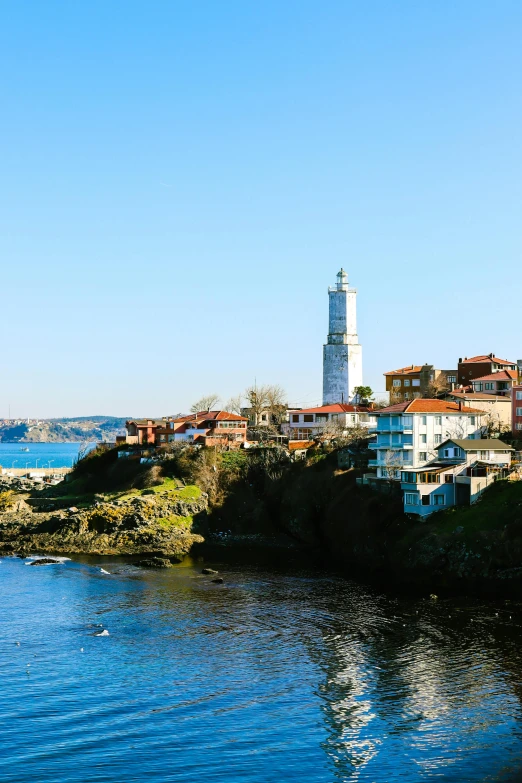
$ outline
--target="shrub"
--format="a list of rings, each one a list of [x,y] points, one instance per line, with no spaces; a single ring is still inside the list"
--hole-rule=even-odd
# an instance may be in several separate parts
[[[13,506],[14,502],[14,492],[11,490],[7,490],[0,493],[0,512],[4,512],[9,510]]]

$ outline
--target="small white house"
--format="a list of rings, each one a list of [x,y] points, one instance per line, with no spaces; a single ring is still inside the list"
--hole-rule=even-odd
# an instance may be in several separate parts
[[[425,517],[438,510],[457,505],[469,505],[475,502],[489,485],[498,479],[506,476],[510,468],[513,448],[497,439],[449,439],[440,445],[437,459],[420,468],[401,470],[401,488],[403,492],[404,509],[405,513]]]
[[[337,431],[341,432],[357,426],[362,426],[370,430],[376,426],[375,412],[367,407],[338,403],[289,412],[289,421],[282,426],[282,431],[288,434],[289,440],[308,441],[330,429],[333,433]]]

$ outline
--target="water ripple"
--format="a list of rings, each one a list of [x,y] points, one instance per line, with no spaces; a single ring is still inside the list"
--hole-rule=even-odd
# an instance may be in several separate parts
[[[39,783],[120,783],[124,781],[282,781],[368,781],[412,783],[427,780],[459,781],[514,780],[522,757],[521,717],[522,671],[520,607],[516,604],[451,601],[399,601],[329,575],[296,568],[286,573],[250,563],[237,567],[210,563],[224,572],[225,586],[215,586],[190,564],[156,573],[110,564],[111,579],[100,577],[101,561],[66,562],[58,569],[27,569],[19,559],[3,558],[0,575],[0,781],[9,783],[36,779]],[[104,627],[111,632],[107,638],[92,635]]]

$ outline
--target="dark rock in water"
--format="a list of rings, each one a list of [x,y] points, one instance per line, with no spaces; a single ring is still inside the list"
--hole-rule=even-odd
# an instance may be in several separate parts
[[[55,559],[49,558],[40,558],[42,559],[35,560],[30,563],[31,566],[37,566],[49,564],[59,564],[61,561]]]
[[[145,560],[138,561],[135,565],[146,568],[168,568],[172,567],[172,563],[168,558],[153,557]]]
[[[224,582],[224,579],[221,577],[220,577],[210,580],[214,583],[216,583],[220,584]]]
[[[218,571],[211,568],[203,568],[202,570],[202,574],[209,575],[217,574],[218,572]]]

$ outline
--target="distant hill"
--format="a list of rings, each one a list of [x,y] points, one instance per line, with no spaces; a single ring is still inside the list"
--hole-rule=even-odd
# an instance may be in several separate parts
[[[97,416],[86,417],[40,420],[38,424],[0,424],[0,442],[70,442],[93,441],[114,441],[117,435],[125,435],[125,422],[127,417]]]

